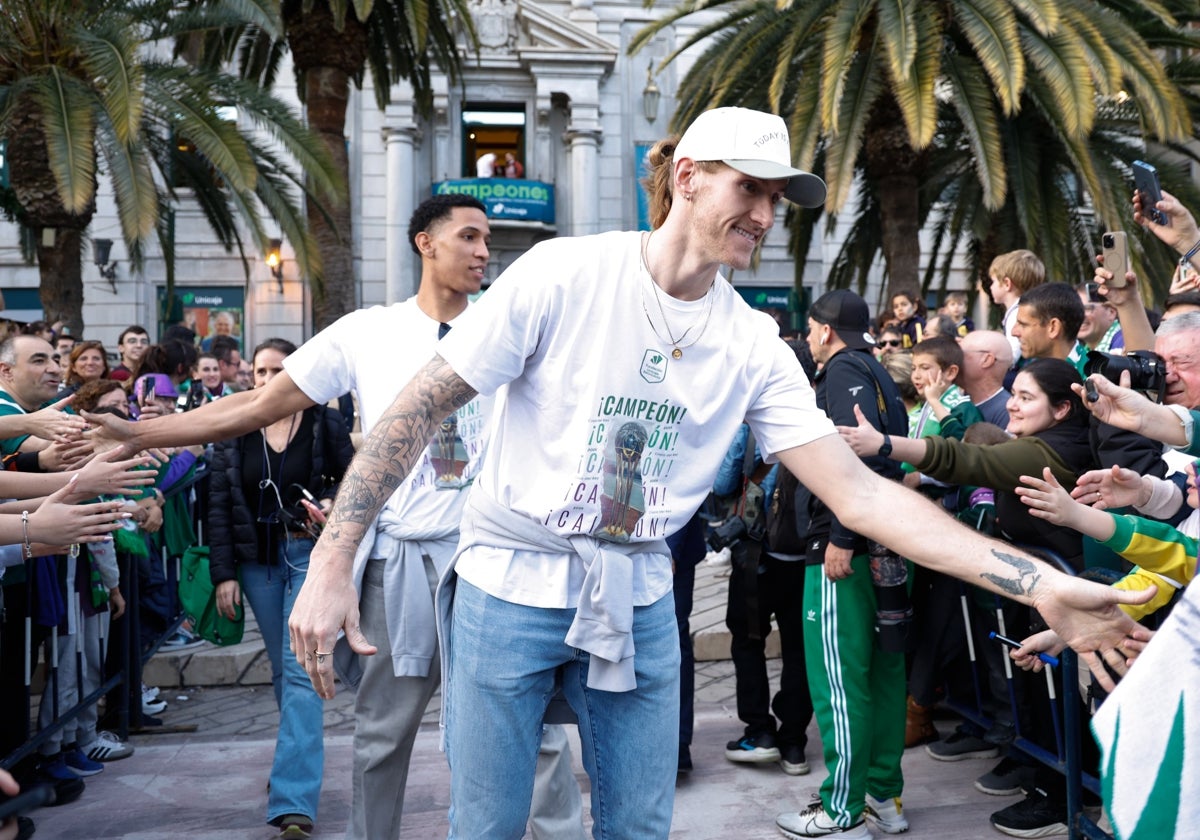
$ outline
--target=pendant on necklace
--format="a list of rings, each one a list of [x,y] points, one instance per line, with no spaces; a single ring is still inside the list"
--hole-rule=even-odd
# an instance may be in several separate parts
[[[672,352],[672,358],[677,359],[675,360],[681,359],[683,354],[681,348],[675,347]]]

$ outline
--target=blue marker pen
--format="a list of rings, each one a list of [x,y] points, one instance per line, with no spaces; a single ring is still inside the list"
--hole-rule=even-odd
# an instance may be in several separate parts
[[[1015,649],[1022,647],[1022,643],[992,631],[988,633],[990,638]],[[1055,667],[1059,666],[1060,662],[1058,658],[1045,653],[1038,653],[1036,657],[1047,664]]]

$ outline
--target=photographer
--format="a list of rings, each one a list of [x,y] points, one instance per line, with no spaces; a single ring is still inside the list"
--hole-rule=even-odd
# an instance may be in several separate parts
[[[1161,324],[1155,336],[1155,351],[1161,358],[1165,373],[1165,389],[1161,405],[1156,405],[1144,396],[1126,387],[1120,387],[1101,376],[1090,377],[1090,384],[1095,400],[1089,394],[1083,402],[1100,421],[1123,429],[1130,430],[1188,451],[1192,455],[1200,454],[1200,441],[1195,432],[1195,417],[1200,416],[1200,313],[1189,312],[1172,317]],[[1086,390],[1080,385],[1079,392],[1083,396]]]
[[[906,705],[905,661],[903,651],[882,649],[876,628],[879,605],[866,538],[846,528],[826,505],[814,496],[811,501],[804,588],[805,655],[814,709],[820,729],[828,774],[819,791],[824,811],[843,825],[853,825],[862,816],[890,834],[908,828],[900,803],[903,784],[900,762],[904,748]],[[869,311],[864,299],[847,290],[834,290],[820,297],[810,309],[808,343],[815,361],[824,366],[815,378],[816,403],[836,425],[854,424],[857,408],[878,431],[902,440],[907,434],[907,418],[898,389],[870,352]],[[891,479],[900,479],[900,465],[888,459],[886,443],[876,455],[862,459],[874,472]]]

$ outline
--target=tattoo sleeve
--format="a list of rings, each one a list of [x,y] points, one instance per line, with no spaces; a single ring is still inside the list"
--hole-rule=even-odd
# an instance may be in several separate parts
[[[1041,578],[1037,565],[1028,559],[994,549],[991,553],[1003,563],[1013,568],[1015,577],[1003,577],[990,573],[982,573],[980,577],[990,582],[1007,594],[1014,596],[1031,596]]]
[[[408,383],[365,438],[341,484],[324,533],[332,542],[332,546],[353,552],[387,500],[406,477],[425,449],[442,421],[451,413],[469,402],[477,393],[439,356],[435,356]]]

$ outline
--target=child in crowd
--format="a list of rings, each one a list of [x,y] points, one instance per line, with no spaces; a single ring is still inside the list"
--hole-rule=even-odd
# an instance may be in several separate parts
[[[946,293],[944,301],[944,312],[954,321],[956,334],[962,337],[975,329],[974,321],[967,315],[968,307],[968,299],[966,291],[951,291]]]
[[[1005,310],[1002,322],[1003,331],[1013,347],[1014,364],[1020,357],[1020,342],[1012,335],[1016,322],[1018,306],[1021,296],[1031,289],[1045,282],[1045,265],[1032,251],[1022,249],[1001,254],[994,258],[989,268],[989,291],[994,302]]]
[[[894,326],[900,331],[904,341],[904,348],[908,349],[921,340],[925,321],[926,308],[918,293],[914,290],[902,290],[893,295],[890,302],[893,315]]]

